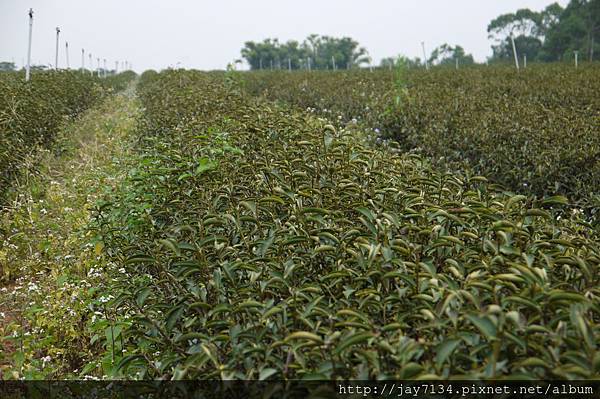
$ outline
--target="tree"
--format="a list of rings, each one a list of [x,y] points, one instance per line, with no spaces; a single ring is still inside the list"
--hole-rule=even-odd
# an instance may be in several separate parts
[[[498,44],[503,42],[512,35],[523,35],[537,37],[541,35],[543,30],[541,27],[541,14],[525,8],[517,10],[517,12],[504,14],[491,21],[487,29],[489,38],[495,40]]]
[[[493,39],[496,43],[492,45],[493,53],[493,60],[509,59],[513,56],[512,49],[511,36],[514,37],[515,43],[519,54],[526,54],[529,60],[534,60],[539,58],[546,35],[557,25],[564,10],[558,3],[552,3],[539,13],[526,8],[517,10],[515,13],[504,14],[491,21],[487,28],[490,39]]]
[[[17,68],[16,67],[14,62],[0,62],[0,71],[13,71]]]
[[[382,59],[380,63],[380,67],[385,68],[395,67],[399,65],[403,65],[409,68],[416,67],[421,67],[421,60],[417,57],[413,59],[403,55],[399,55],[395,57],[387,57]]]
[[[248,63],[252,69],[268,69],[277,65],[277,60],[281,58],[281,54],[280,45],[277,39],[265,39],[263,42],[257,43],[250,41],[246,42],[244,47],[241,51],[241,55]]]
[[[332,60],[335,61],[336,68],[352,68],[369,62],[369,58],[365,47],[360,47],[358,42],[348,37],[338,38],[327,36],[321,36],[312,34],[308,37],[302,45],[306,52],[311,58],[311,64],[316,69],[329,69],[333,68]]]
[[[469,65],[474,64],[474,60],[472,54],[466,54],[463,48],[459,44],[454,47],[447,44],[443,44],[433,50],[429,59],[428,62],[433,65],[454,65],[457,59],[460,65]]]
[[[535,37],[520,35],[514,38],[515,42],[515,46],[518,50],[519,57],[526,56],[528,60],[534,61],[539,59],[543,44],[541,40]],[[496,61],[502,60],[503,61],[512,61],[514,56],[513,53],[512,43],[509,36],[503,42],[496,46],[493,46],[493,60]]]
[[[267,39],[259,43],[249,41],[241,51],[242,56],[248,63],[253,70],[260,69],[268,69],[272,65],[276,68],[282,68],[287,69],[290,65],[292,69],[307,68],[307,58],[310,58],[311,68],[316,69],[332,69],[334,62],[337,68],[348,68],[358,66],[368,61],[367,51],[364,47],[360,47],[358,42],[348,37],[338,38],[313,34],[305,39],[301,44],[296,41],[289,41],[281,45],[277,39]]]
[[[493,59],[503,59],[512,57],[512,50],[509,36],[516,36],[515,43],[519,54],[526,54],[531,60],[554,61],[573,57],[573,52],[577,51],[582,55],[588,55],[590,61],[600,49],[600,0],[571,0],[564,10],[558,3],[553,3],[540,12],[535,12],[528,9],[521,9],[514,13],[504,14],[491,21],[488,27],[489,38],[496,42],[492,45],[494,53]]]
[[[598,37],[600,34],[600,0],[572,0],[560,16],[559,20],[548,32],[547,39],[544,44],[543,53],[543,59],[549,61],[563,59],[566,57],[572,57],[574,51],[578,51],[582,54],[588,54],[589,58],[593,59],[594,52],[598,50]]]

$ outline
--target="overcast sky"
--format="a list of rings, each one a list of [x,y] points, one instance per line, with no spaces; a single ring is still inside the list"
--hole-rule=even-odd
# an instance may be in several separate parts
[[[276,37],[283,41],[291,39],[302,40],[311,33],[335,36],[350,36],[366,47],[377,65],[382,57],[403,54],[411,57],[422,56],[420,42],[424,41],[428,52],[442,43],[460,44],[480,62],[492,53],[486,30],[487,24],[498,15],[524,7],[539,10],[550,4],[551,0],[435,0],[231,0],[210,1],[156,0],[0,0],[0,61],[15,61],[20,68],[26,56],[28,25],[27,11],[31,6],[34,10],[34,23],[32,53],[32,63],[54,63],[55,39],[55,26],[61,27],[61,37],[59,66],[65,66],[65,40],[69,42],[71,66],[81,67],[81,49],[108,60],[108,65],[113,68],[116,60],[129,60],[137,71],[180,65],[187,68],[208,69],[221,69],[240,56],[244,41]],[[559,0],[564,7],[569,1]]]

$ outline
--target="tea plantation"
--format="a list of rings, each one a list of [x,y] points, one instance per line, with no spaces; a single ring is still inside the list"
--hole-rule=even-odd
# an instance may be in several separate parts
[[[243,79],[247,91],[318,113],[345,124],[354,119],[370,132],[377,131],[379,137],[396,140],[404,151],[414,151],[429,156],[437,164],[458,174],[468,169],[493,179],[512,191],[527,194],[548,195],[563,194],[591,215],[598,214],[600,202],[600,85],[598,65],[589,65],[576,69],[569,65],[534,65],[518,72],[514,68],[502,67],[441,68],[428,71],[400,67],[393,71],[381,70],[374,73],[355,71],[332,74],[327,72],[305,73],[253,73]]]
[[[596,217],[598,186],[598,67],[573,71],[549,65],[517,75],[502,69],[465,69],[452,76],[444,69],[398,75],[388,72],[255,73],[179,71],[145,72],[128,96],[104,99],[116,119],[96,123],[103,149],[88,153],[94,173],[81,175],[94,183],[94,191],[76,195],[85,210],[69,238],[69,251],[38,262],[52,248],[30,250],[33,273],[9,278],[13,301],[24,309],[3,325],[5,356],[0,363],[5,378],[261,379],[587,379],[600,377],[600,240]],[[0,265],[20,250],[14,238],[27,225],[26,217],[6,230],[0,248]],[[35,215],[50,225],[55,221],[42,212],[54,198],[49,194],[43,203],[34,201],[9,215]],[[122,131],[119,141],[107,140]],[[52,218],[65,218],[59,210]]]

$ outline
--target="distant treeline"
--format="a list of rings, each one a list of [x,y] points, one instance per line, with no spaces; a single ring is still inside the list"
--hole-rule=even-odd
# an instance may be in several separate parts
[[[487,60],[491,62],[508,62],[513,60],[512,35],[520,60],[524,55],[531,62],[542,62],[571,60],[577,51],[581,60],[594,60],[594,53],[600,52],[600,0],[572,0],[565,8],[556,3],[551,4],[541,11],[537,12],[529,9],[520,9],[515,12],[501,15],[490,22],[487,29],[492,45],[493,55]],[[366,49],[353,39],[348,37],[338,38],[313,34],[301,42],[293,40],[283,43],[276,39],[266,39],[261,42],[247,41],[240,53],[253,70],[264,69],[344,69],[355,68],[371,64],[371,59]],[[453,65],[457,62],[461,65],[474,64],[473,56],[465,52],[464,48],[459,45],[452,46],[446,43],[434,48],[426,62],[432,65]],[[383,67],[390,67],[399,62],[412,66],[424,65],[423,59],[398,56],[384,58],[379,65]]]
[[[516,47],[520,55],[526,55],[528,60],[541,61],[559,61],[573,58],[576,51],[580,54],[580,59],[593,60],[600,47],[599,39],[600,31],[600,0],[571,0],[567,7],[563,8],[557,3],[553,3],[540,12],[536,12],[526,8],[518,10],[514,13],[503,14],[492,21],[488,26],[489,39],[494,40],[492,60],[507,60],[513,58],[511,36],[514,38]]]
[[[366,49],[359,46],[358,42],[348,37],[337,38],[312,34],[301,43],[293,40],[281,44],[277,39],[266,39],[260,42],[247,41],[241,52],[242,56],[254,70],[261,69],[344,69],[356,67],[371,62]]]

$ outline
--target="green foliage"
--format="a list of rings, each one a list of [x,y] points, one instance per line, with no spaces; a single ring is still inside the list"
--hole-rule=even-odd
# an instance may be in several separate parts
[[[459,171],[469,168],[505,185],[508,190],[545,196],[557,193],[568,196],[591,214],[599,209],[600,165],[598,158],[600,143],[598,127],[600,79],[598,66],[589,66],[576,70],[572,67],[540,65],[530,67],[518,74],[512,69],[500,67],[483,67],[455,70],[434,69],[428,72],[421,70],[409,70],[405,78],[408,95],[401,110],[395,111],[398,93],[394,83],[395,74],[387,71],[339,73],[336,77],[326,73],[294,74],[290,76],[247,74],[246,87],[250,93],[281,101],[314,111],[342,125],[354,119],[368,131],[378,130],[381,136],[395,139],[405,151],[417,151],[432,157],[435,162],[450,170]]]
[[[24,82],[20,74],[2,74],[0,82],[2,95],[0,99],[0,129],[3,133],[0,137],[0,186],[3,192],[17,175],[27,154],[38,146],[44,146],[52,142],[54,136],[63,122],[65,118],[72,118],[86,108],[101,95],[100,89],[93,78],[77,73],[59,72],[35,74],[30,82]]]
[[[587,59],[593,59],[593,53],[600,54],[600,0],[572,0],[560,16],[560,23],[556,24],[552,29],[548,31],[543,51],[543,57],[547,60],[551,60],[572,59],[574,51],[579,51],[582,60]]]
[[[564,10],[558,3],[553,3],[540,12],[536,12],[528,9],[521,9],[514,13],[504,14],[492,20],[488,26],[489,37],[495,39],[496,44],[492,46],[494,53],[493,60],[510,60],[512,53],[510,35],[514,35],[518,54],[527,54],[528,60],[551,61],[572,59],[574,51],[578,51],[585,59],[593,60],[593,54],[600,50],[600,22],[600,0],[571,0]]]
[[[123,174],[130,136],[136,122],[136,103],[124,95],[114,95],[83,114],[78,120],[63,127],[55,140],[53,151],[43,150],[39,155],[37,173],[24,175],[10,206],[0,212],[0,332],[0,379],[48,379],[77,378],[81,375],[109,374],[112,357],[121,344],[118,335],[114,346],[111,339],[128,321],[121,319],[117,323],[111,309],[107,309],[108,293],[103,299],[99,292],[100,287],[110,287],[112,275],[121,273],[114,265],[103,260],[103,244],[86,230],[92,207],[103,191],[108,191]],[[106,338],[111,327],[115,334]]]
[[[466,54],[464,50],[461,46],[457,45],[453,47],[447,44],[444,44],[434,49],[429,58],[429,63],[433,65],[447,65],[454,66],[457,60],[461,66],[474,64],[474,60],[471,54]]]
[[[140,121],[140,155],[136,168],[96,210],[94,229],[107,257],[125,271],[110,288],[116,298],[106,305],[118,319],[110,319],[115,327],[123,317],[131,322],[107,335],[106,343],[118,334],[123,343],[114,344],[111,376],[184,379],[341,378],[415,378],[429,376],[472,378],[598,378],[597,343],[600,337],[598,298],[600,256],[597,233],[564,212],[565,197],[540,200],[511,194],[479,177],[436,172],[422,157],[369,147],[357,139],[357,126],[341,128],[288,107],[250,98],[224,84],[222,75],[179,71],[143,76],[139,92],[145,114]],[[352,77],[360,95],[375,83]]]
[[[13,180],[17,178],[24,168],[28,167],[26,163],[30,156],[42,148],[48,148],[52,143],[55,136],[65,121],[73,119],[107,93],[106,88],[121,89],[133,77],[130,72],[103,80],[76,72],[63,71],[59,72],[52,71],[45,73],[34,73],[30,82],[25,82],[23,73],[0,73],[0,155],[0,201]]]
[[[16,67],[14,62],[0,62],[0,71],[13,71],[17,68]]]
[[[348,37],[338,38],[313,34],[307,37],[302,44],[296,41],[289,41],[283,44],[279,43],[278,39],[266,39],[262,42],[258,43],[250,41],[245,43],[245,47],[241,51],[242,57],[246,59],[252,70],[269,69],[308,69],[308,61],[311,69],[333,69],[335,64],[335,69],[344,69],[356,67],[368,61],[367,53],[365,48],[359,47],[359,43]]]
[[[404,68],[408,68],[419,67],[421,66],[421,62],[420,58],[416,57],[417,58],[412,59],[403,55],[399,55],[396,57],[387,57],[382,59],[380,63],[380,67],[390,69],[394,69],[400,65]]]
[[[132,71],[126,71],[116,74],[110,75],[105,79],[102,80],[103,86],[111,88],[113,91],[117,92],[125,90],[131,83],[133,81],[137,78],[137,74]]]
[[[530,62],[538,60],[542,51],[543,44],[541,40],[534,37],[524,35],[520,35],[514,38],[516,48],[518,52],[518,56],[520,61],[525,55]],[[491,62],[501,62],[514,63],[514,56],[512,42],[508,36],[504,41],[497,46],[494,47],[494,55]]]

